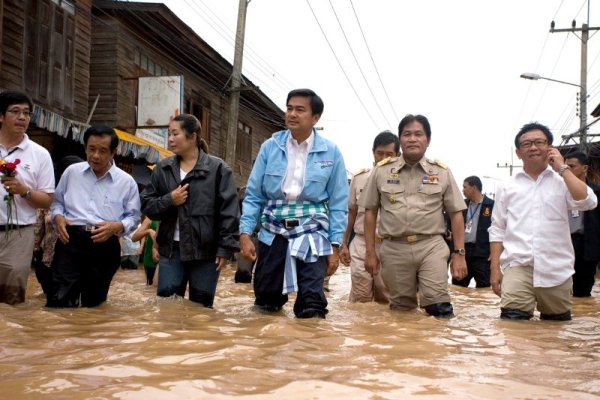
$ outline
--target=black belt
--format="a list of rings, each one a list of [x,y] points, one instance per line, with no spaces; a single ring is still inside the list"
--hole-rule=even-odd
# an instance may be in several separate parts
[[[296,227],[300,226],[300,219],[294,218],[288,218],[290,219],[285,219],[281,221],[285,228],[288,229],[292,229]]]
[[[80,231],[86,232],[90,232],[91,233],[93,229],[97,229],[98,227],[94,225],[90,224],[85,224],[87,225],[68,225],[65,227],[69,230]]]
[[[11,225],[0,225],[0,232],[10,231],[15,230],[17,230],[21,228],[25,228],[31,226],[31,224],[23,225],[9,224]]]

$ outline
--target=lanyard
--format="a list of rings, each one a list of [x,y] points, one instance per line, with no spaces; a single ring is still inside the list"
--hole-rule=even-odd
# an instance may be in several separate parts
[[[0,157],[4,160],[12,154],[17,150],[20,148],[17,146],[15,147],[9,151],[8,152],[5,157]]]
[[[482,203],[478,203],[476,208],[470,214],[470,216],[468,216],[467,222],[473,221],[472,220],[474,216],[477,212]],[[469,213],[470,212],[472,203],[470,203],[468,209]]]

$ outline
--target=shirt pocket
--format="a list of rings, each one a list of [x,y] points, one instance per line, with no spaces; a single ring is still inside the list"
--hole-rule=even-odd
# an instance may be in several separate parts
[[[123,205],[123,200],[118,199],[118,195],[116,199],[111,196],[105,196],[99,211],[100,213],[100,218],[105,221],[113,221],[120,220],[124,210]]]
[[[543,218],[553,221],[561,221],[568,222],[568,212],[564,195],[550,195],[543,201]]]
[[[397,209],[406,206],[405,191],[405,187],[399,184],[397,185],[385,185],[381,187],[381,204],[382,208],[389,210]]]
[[[417,207],[424,210],[430,210],[440,206],[442,203],[442,189],[441,185],[437,184],[436,185],[430,184],[423,184],[418,190],[418,202]]]
[[[330,197],[326,190],[327,184],[330,177],[331,168],[323,170],[307,170],[304,181],[304,186],[302,192],[303,196],[306,200],[313,201],[320,201],[320,199],[324,199]]]
[[[270,197],[277,197],[280,192],[281,194],[281,187],[283,183],[284,175],[286,171],[286,167],[282,167],[278,169],[274,168],[270,168],[266,170],[263,179],[263,192],[267,194]]]

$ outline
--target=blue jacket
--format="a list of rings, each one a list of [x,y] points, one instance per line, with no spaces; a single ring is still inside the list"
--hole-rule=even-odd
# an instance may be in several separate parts
[[[327,202],[329,210],[329,217],[330,225],[328,235],[330,242],[341,243],[347,222],[348,183],[344,161],[341,152],[335,144],[321,136],[313,128],[314,140],[313,146],[308,155],[304,180],[304,186],[298,200],[317,202]],[[261,147],[249,178],[243,203],[243,211],[240,223],[240,233],[252,234],[264,207],[268,200],[281,200],[285,199],[282,188],[287,169],[287,159],[286,146],[290,131],[285,130],[274,133],[271,138],[264,142]],[[258,237],[260,241],[268,245],[272,243],[274,235],[262,228]]]

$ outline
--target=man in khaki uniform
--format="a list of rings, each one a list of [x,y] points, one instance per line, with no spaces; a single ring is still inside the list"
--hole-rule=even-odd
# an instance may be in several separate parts
[[[359,205],[366,209],[364,222],[366,247],[365,268],[373,275],[378,272],[380,260],[382,277],[390,293],[390,308],[401,310],[410,310],[420,305],[430,315],[441,317],[453,317],[453,309],[447,289],[448,281],[448,261],[449,250],[443,238],[445,227],[442,209],[449,214],[453,232],[454,251],[451,262],[452,276],[456,279],[463,279],[467,274],[464,245],[464,224],[462,211],[466,208],[459,188],[450,170],[442,162],[425,159],[425,152],[430,143],[431,131],[427,118],[421,115],[406,115],[399,124],[399,133],[402,156],[384,160],[373,171],[359,200]],[[375,229],[378,212],[379,222],[378,231],[383,240],[380,250],[381,260],[377,257],[375,246]],[[417,291],[420,297],[417,303]]]
[[[358,200],[372,170],[368,169],[362,169],[354,175],[350,184],[350,192],[348,206],[348,222],[340,250],[340,259],[343,264],[351,267],[351,286],[349,302],[368,302],[373,301],[388,304],[390,297],[380,274],[371,275],[365,268],[364,264],[366,250],[364,234],[364,208],[358,206]],[[372,150],[375,164],[386,158],[395,157],[399,155],[399,138],[390,131],[383,131],[375,137]],[[376,247],[382,242],[378,236]],[[350,242],[351,233],[355,234]]]

